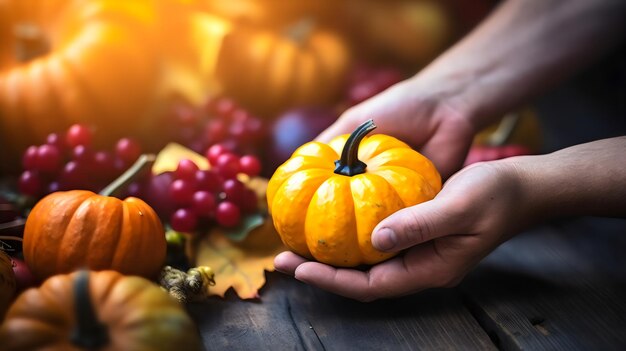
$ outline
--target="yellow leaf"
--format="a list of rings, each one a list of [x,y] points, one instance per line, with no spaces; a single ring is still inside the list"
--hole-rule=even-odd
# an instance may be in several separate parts
[[[168,171],[175,171],[180,160],[184,159],[188,159],[192,161],[201,169],[209,169],[210,167],[208,160],[203,156],[177,143],[168,143],[159,153],[152,168],[152,172],[155,174],[159,174]]]
[[[188,248],[188,254],[192,255],[193,266],[209,266],[214,270],[216,283],[209,291],[209,295],[215,295],[223,297],[228,290],[232,287],[241,299],[259,298],[258,291],[265,283],[265,271],[274,271],[273,258],[279,253],[286,250],[274,228],[271,220],[267,219],[263,225],[251,231],[247,238],[241,242],[234,242],[227,238],[219,228],[214,229],[207,235],[193,241]]]

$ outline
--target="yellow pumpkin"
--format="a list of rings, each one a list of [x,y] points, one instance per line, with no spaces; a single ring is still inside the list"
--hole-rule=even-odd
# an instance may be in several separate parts
[[[19,152],[26,145],[41,142],[49,132],[61,130],[76,122],[97,126],[102,132],[98,134],[109,140],[141,130],[148,121],[147,107],[154,97],[159,68],[155,53],[156,36],[151,34],[156,25],[157,9],[149,1],[81,0],[0,0],[0,134],[0,139]]]
[[[344,135],[336,137],[328,144],[313,142],[305,144],[295,151],[291,158],[278,168],[269,181],[267,192],[268,207],[276,229],[286,246],[299,255],[335,266],[356,266],[362,264],[374,264],[389,258],[394,254],[381,252],[373,248],[371,241],[372,230],[380,221],[398,210],[432,199],[441,190],[441,177],[431,161],[396,138],[380,134],[365,137],[375,126],[371,119],[357,128],[350,136]]]
[[[132,276],[126,276],[114,271],[105,271],[95,272],[82,271],[66,275],[57,275],[48,279],[38,288],[32,288],[21,294],[11,307],[0,330],[0,344],[3,350],[114,350],[201,350],[201,344],[197,329],[181,305],[158,286],[143,278]]]
[[[349,65],[349,51],[345,43],[337,33],[317,28],[311,21],[301,21],[285,32],[249,26],[243,26],[232,31],[224,38],[217,68],[217,78],[226,95],[234,97],[239,103],[262,115],[271,116],[290,107],[304,105],[326,104],[337,98],[344,83]]]

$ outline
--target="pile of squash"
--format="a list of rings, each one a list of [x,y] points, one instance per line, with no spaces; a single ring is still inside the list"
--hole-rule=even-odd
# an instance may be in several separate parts
[[[198,105],[210,95],[221,94],[234,98],[251,111],[270,118],[292,106],[330,104],[341,95],[354,55],[391,55],[401,64],[409,63],[413,69],[424,64],[451,41],[453,28],[446,7],[435,0],[355,1],[308,0],[296,1],[268,0],[137,0],[129,1],[107,0],[0,0],[0,142],[5,154],[17,155],[27,146],[42,141],[49,132],[61,130],[76,122],[98,127],[102,145],[125,136],[134,136],[149,142],[172,100],[181,98]],[[406,45],[407,40],[421,45]]]

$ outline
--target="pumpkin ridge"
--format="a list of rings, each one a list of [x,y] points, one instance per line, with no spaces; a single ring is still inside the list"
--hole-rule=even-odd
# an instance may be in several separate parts
[[[91,244],[91,238],[84,233],[92,234],[92,230],[86,229],[85,224],[91,224],[83,218],[75,216],[81,211],[86,211],[87,214],[91,212],[91,207],[93,203],[92,197],[96,195],[92,192],[88,197],[81,199],[78,206],[72,211],[66,226],[63,231],[63,235],[60,242],[60,250],[64,253],[56,255],[56,260],[54,267],[60,268],[67,273],[66,269],[79,268],[75,267],[65,266],[70,262],[76,263],[77,261],[81,265],[86,265],[90,262],[86,252],[80,248],[85,247],[85,243]],[[81,245],[68,245],[69,240],[81,242]],[[68,235],[68,230],[78,231],[78,235]],[[73,228],[78,226],[78,230]]]
[[[279,196],[274,196],[273,201],[272,208],[281,208],[280,204],[276,204],[277,199],[280,199],[283,192],[283,188],[289,179],[291,179],[296,174],[302,174],[301,177],[305,178],[304,182],[308,181],[313,182],[312,178],[318,178],[319,182],[313,191],[311,191],[310,196],[302,196],[301,203],[307,206],[307,210],[305,211],[303,220],[297,231],[300,233],[294,235],[296,236],[306,235],[306,227],[309,204],[320,186],[332,177],[332,172],[328,172],[327,170],[317,171],[310,171],[305,169],[295,173],[286,179],[276,191]],[[292,245],[287,243],[284,237],[285,235],[281,235],[281,239],[285,245],[302,255],[312,257],[312,253],[305,240],[301,243],[303,247],[301,248],[296,248]],[[272,216],[276,226],[280,217],[276,215]],[[297,213],[300,209],[290,207],[290,209],[296,212],[296,215],[302,215],[302,213]],[[313,187],[313,183],[311,183],[311,190]],[[308,252],[303,252],[304,249]],[[300,190],[299,194],[303,192]]]
[[[75,190],[76,197],[67,199],[62,195],[67,193],[54,193],[45,198],[51,199],[53,203],[49,205],[47,202],[40,201],[31,211],[27,220],[25,228],[24,249],[25,260],[35,275],[40,279],[49,276],[50,270],[54,271],[58,265],[58,260],[64,255],[58,255],[59,251],[63,250],[63,241],[68,227],[75,211],[86,198],[90,197],[92,193],[88,191]],[[39,247],[38,243],[40,235],[47,235],[44,226],[56,226],[60,226],[56,232],[61,233],[59,240],[53,240],[45,247]],[[46,217],[52,214],[56,214],[48,219],[38,219],[42,212]],[[34,222],[29,223],[30,216],[34,216]],[[54,223],[46,223],[46,221],[54,221]],[[51,259],[56,256],[58,256],[56,260]],[[81,201],[76,201],[77,196]]]
[[[349,177],[333,174],[315,189],[311,204],[316,197],[320,197],[320,190],[326,186],[334,190],[331,198],[335,201],[325,201],[326,204],[331,204],[329,207],[335,210],[335,213],[328,213],[331,211],[320,211],[317,204],[313,205],[309,205],[305,218],[305,230],[304,234],[307,246],[313,257],[317,260],[323,262],[328,262],[328,259],[335,260],[330,263],[339,266],[343,266],[350,265],[346,257],[338,257],[338,252],[349,253],[357,255],[362,255],[354,250],[346,250],[336,246],[354,247],[359,245],[356,236],[343,236],[344,239],[348,239],[349,243],[338,239],[337,235],[339,230],[334,226],[328,223],[329,216],[338,216],[334,224],[343,222],[338,218],[355,218],[354,213],[354,202],[349,189],[345,189],[345,184],[341,185],[331,183],[344,183],[350,181]],[[326,249],[320,250],[316,247],[310,244],[315,243]],[[337,199],[344,199],[345,203],[339,205]],[[336,213],[338,208],[344,209],[344,213]],[[345,213],[345,209],[350,209],[352,213]],[[329,242],[335,245],[327,247]],[[354,262],[359,262],[350,257],[349,257]],[[320,239],[319,233],[323,234]],[[308,230],[313,227],[313,231]],[[317,222],[317,225],[311,224]],[[338,261],[343,259],[343,262]]]
[[[116,267],[115,257],[115,253],[119,251],[118,248],[122,240],[121,235],[121,229],[123,226],[123,209],[123,203],[117,199],[114,199],[118,201],[109,201],[107,207],[113,205],[118,208],[122,207],[120,211],[116,217],[116,220],[112,220],[109,222],[117,222],[116,228],[117,230],[112,231],[110,227],[107,227],[106,230],[109,235],[115,234],[115,238],[112,238],[113,245],[113,249],[108,251],[111,254],[108,258],[108,265],[105,267]],[[118,215],[121,211],[122,215]]]

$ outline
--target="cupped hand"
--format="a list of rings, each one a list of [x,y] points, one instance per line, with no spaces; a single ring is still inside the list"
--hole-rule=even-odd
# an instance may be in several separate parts
[[[373,119],[378,127],[376,133],[391,135],[407,143],[432,160],[439,170],[444,179],[460,168],[473,138],[476,129],[464,111],[464,104],[454,97],[454,93],[442,88],[440,83],[438,90],[434,85],[429,88],[428,80],[415,77],[398,84],[370,99],[349,109],[331,126],[318,136],[317,141],[327,142],[337,135],[350,133],[359,125],[369,119]]]
[[[317,262],[309,261],[291,252],[284,252],[275,257],[275,266],[277,270],[294,276],[299,280],[343,296],[362,301],[367,301],[410,294],[429,288],[454,286],[488,253],[525,225],[526,211],[519,185],[521,181],[512,162],[497,161],[490,163],[483,163],[468,167],[451,177],[435,199],[397,212],[380,222],[373,232],[372,241],[375,247],[384,251],[398,251],[409,248],[405,252],[391,259],[373,266],[366,271],[344,268],[337,268]]]

